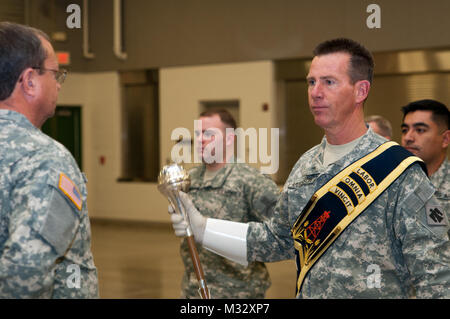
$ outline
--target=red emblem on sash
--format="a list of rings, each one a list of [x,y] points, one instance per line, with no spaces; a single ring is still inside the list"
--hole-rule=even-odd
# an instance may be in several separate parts
[[[311,224],[306,228],[305,236],[305,240],[311,243],[315,241],[324,225],[326,221],[330,216],[330,211],[324,211],[324,213],[320,216]]]

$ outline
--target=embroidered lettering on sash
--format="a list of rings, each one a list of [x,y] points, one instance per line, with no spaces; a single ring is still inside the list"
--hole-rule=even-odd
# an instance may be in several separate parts
[[[413,163],[419,162],[425,171],[425,166],[422,160],[412,154],[394,142],[390,141],[381,145],[377,149],[345,168],[318,190],[314,194],[297,219],[292,228],[292,236],[294,240],[294,247],[296,252],[297,274],[297,293],[299,293],[306,275],[317,261],[347,227],[386,189]],[[434,222],[439,222],[440,214],[432,209],[428,218]]]
[[[355,181],[349,176],[345,176],[342,181],[353,191],[358,201],[358,203],[362,203],[365,199],[365,196],[363,191],[356,181]]]
[[[354,206],[348,195],[339,187],[338,186],[334,186],[330,188],[330,192],[334,194],[341,200],[345,207],[347,211],[347,214],[349,214],[349,216],[354,209]]]
[[[368,187],[371,193],[376,189],[376,185],[374,180],[367,171],[360,167],[358,167],[354,172],[362,178]]]

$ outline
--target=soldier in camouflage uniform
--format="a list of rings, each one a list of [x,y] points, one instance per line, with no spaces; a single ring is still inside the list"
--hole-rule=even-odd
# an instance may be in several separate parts
[[[322,255],[306,275],[297,298],[407,298],[415,296],[421,298],[450,298],[450,242],[447,236],[448,220],[444,214],[442,220],[432,220],[428,208],[440,206],[433,195],[435,190],[420,166],[416,163],[410,166],[349,225]],[[316,124],[325,129],[325,136],[321,143],[305,153],[294,166],[286,183],[269,222],[241,224],[234,225],[242,229],[240,236],[246,240],[246,249],[241,249],[240,256],[243,260],[277,261],[294,257],[294,243],[291,232],[292,227],[314,193],[344,168],[373,150],[386,141],[364,124],[363,104],[368,95],[372,79],[373,62],[370,52],[352,40],[337,39],[324,42],[318,46],[307,77],[310,108]],[[202,243],[204,247],[215,247],[216,243],[208,239],[208,234],[227,227],[226,223],[203,217],[189,204],[189,198],[185,195],[183,202],[187,208],[194,234]],[[225,247],[219,253],[230,256],[231,247]],[[222,238],[226,238],[227,234],[224,230]]]
[[[372,115],[365,118],[365,122],[371,127],[374,132],[384,137],[388,140],[392,140],[392,126],[390,122],[385,118],[379,115]]]
[[[212,217],[246,223],[252,221],[263,221],[268,219],[271,209],[275,205],[279,191],[275,183],[268,177],[261,174],[258,170],[241,163],[218,162],[213,161],[194,168],[190,172],[191,183],[189,193],[195,205],[204,216]],[[198,247],[199,256],[204,270],[206,282],[211,294],[212,298],[264,298],[266,290],[270,287],[270,278],[266,266],[261,262],[250,263],[247,267],[222,257],[201,247]],[[202,124],[201,132],[195,132],[203,149],[198,151],[204,154],[204,150],[210,142],[212,128],[219,129],[221,134],[225,135],[225,128],[230,127],[234,129],[236,125],[229,112],[222,110],[203,112],[200,117]],[[199,298],[198,284],[190,257],[187,242],[183,241],[181,248],[181,254],[185,267],[185,271],[182,281],[182,296],[188,298]],[[227,148],[225,136],[223,147]]]
[[[415,164],[404,173],[355,220],[345,230],[316,263],[306,277],[299,298],[405,298],[414,296],[414,287],[417,287],[417,297],[424,298],[448,297],[449,287],[449,243],[445,235],[447,228],[444,222],[439,226],[429,225],[425,209],[427,205],[437,204],[433,194],[434,190],[420,167]],[[285,185],[274,213],[274,217],[269,225],[250,224],[248,234],[248,260],[276,261],[280,259],[292,258],[294,254],[290,229],[314,192],[344,168],[386,141],[369,128],[366,134],[359,138],[356,144],[349,153],[328,166],[322,164],[327,145],[327,138],[323,139],[321,144],[306,152],[295,165]],[[379,274],[379,283],[371,281],[375,271]]]
[[[48,117],[53,115],[56,105],[57,94],[66,74],[59,70],[56,56],[47,36],[39,30],[15,24],[3,22],[0,25],[0,79],[0,128],[0,200],[0,298],[98,298],[98,286],[97,273],[90,247],[90,226],[86,202],[87,193],[85,176],[81,173],[73,157],[62,145],[42,133],[39,129]]]
[[[450,176],[449,172],[450,166],[447,156],[447,152],[450,141],[450,113],[446,105],[438,101],[426,99],[412,102],[402,108],[404,116],[402,126],[402,145],[411,152],[422,159],[425,163],[427,167],[429,177],[436,190],[435,196],[441,204],[450,220]]]
[[[447,217],[450,221],[450,163],[448,159],[445,159],[439,168],[430,178],[431,181],[436,190],[435,195],[436,198],[440,203],[442,207],[447,214]],[[450,232],[449,235],[450,238]]]

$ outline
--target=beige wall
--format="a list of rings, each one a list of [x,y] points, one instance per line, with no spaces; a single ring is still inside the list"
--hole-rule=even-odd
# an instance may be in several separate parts
[[[161,153],[160,162],[165,164],[170,159],[171,150],[175,142],[170,140],[172,131],[178,127],[188,128],[193,138],[194,120],[198,118],[201,108],[201,101],[224,100],[239,100],[240,104],[239,111],[240,126],[244,129],[251,128],[270,128],[276,126],[273,119],[275,111],[274,98],[273,63],[269,61],[225,64],[202,66],[170,68],[161,69],[160,74]],[[262,107],[266,102],[269,106],[268,111],[263,111]],[[255,168],[261,165],[256,163]]]
[[[91,217],[118,219],[160,221],[166,221],[167,205],[158,192],[155,184],[137,183],[118,183],[117,179],[120,175],[120,91],[118,74],[114,72],[107,73],[71,74],[60,93],[59,105],[69,105],[80,104],[82,108],[83,165],[88,178],[88,206]],[[106,160],[104,165],[100,165],[99,156],[104,156]]]
[[[144,221],[167,222],[167,202],[158,191],[155,183],[143,183],[117,182],[120,172],[120,98],[119,75],[115,72],[103,73],[71,73],[60,92],[58,105],[82,105],[83,166],[88,178],[88,204],[90,217]],[[269,128],[275,125],[273,120],[275,112],[274,101],[273,64],[269,60],[260,62],[227,64],[192,67],[170,68],[160,70],[160,142],[161,150],[160,157],[162,165],[168,160],[174,142],[170,139],[172,130],[178,127],[186,127],[193,133],[193,122],[199,113],[200,105],[199,101],[208,100],[239,99],[241,127]],[[265,112],[261,110],[264,103],[269,103],[269,110]],[[99,160],[100,156],[104,156],[106,160],[103,166]]]
[[[66,25],[67,14],[66,9],[69,4],[79,3],[84,15],[83,0],[28,0],[29,24],[41,28],[50,34],[56,31],[67,33],[67,40],[54,43],[56,50],[70,51],[72,60],[71,69],[79,72],[128,70],[217,63],[224,63],[309,57],[315,45],[326,39],[345,36],[361,42],[373,52],[442,47],[448,47],[450,43],[446,31],[450,29],[450,0],[338,0],[264,0],[219,0],[157,1],[141,0],[123,1],[123,36],[128,59],[124,61],[114,56],[113,49],[113,1],[89,0],[89,19],[90,51],[95,54],[95,59],[84,59],[82,53],[82,36],[84,28],[70,30]],[[366,24],[368,4],[377,3],[381,9],[381,29],[369,29]]]

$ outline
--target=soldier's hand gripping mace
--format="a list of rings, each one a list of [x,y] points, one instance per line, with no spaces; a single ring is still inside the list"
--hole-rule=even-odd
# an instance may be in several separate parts
[[[190,185],[190,181],[189,174],[184,169],[184,168],[176,164],[173,164],[164,166],[159,175],[158,182],[158,190],[168,198],[169,202],[176,213],[181,215],[187,223],[187,231],[186,229],[187,236],[186,238],[189,249],[190,256],[192,260],[195,272],[199,285],[199,292],[202,299],[210,299],[210,294],[206,284],[203,270],[196,246],[193,233],[190,224],[188,215],[184,208],[179,196],[179,191],[187,192]]]

